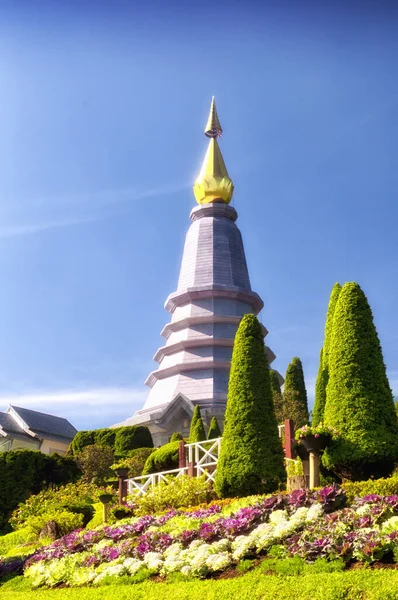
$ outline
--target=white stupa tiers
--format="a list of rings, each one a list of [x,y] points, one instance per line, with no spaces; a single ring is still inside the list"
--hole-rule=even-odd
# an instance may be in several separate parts
[[[229,374],[234,338],[241,318],[247,313],[259,314],[263,306],[263,300],[251,288],[241,233],[236,225],[237,213],[229,204],[233,191],[233,184],[229,177],[216,139],[222,132],[218,119],[213,98],[209,120],[205,132],[210,138],[209,148],[200,174],[194,186],[195,195],[199,205],[190,212],[191,225],[187,233],[177,289],[166,300],[165,308],[171,314],[171,319],[161,332],[166,342],[155,353],[154,360],[159,363],[157,369],[151,372],[146,381],[151,390],[143,408],[120,425],[142,424],[149,427],[156,445],[166,443],[173,432],[178,431],[187,436],[191,416],[195,405],[199,403],[205,423],[215,415],[222,426],[226,404]],[[276,355],[266,346],[269,363],[273,361]]]

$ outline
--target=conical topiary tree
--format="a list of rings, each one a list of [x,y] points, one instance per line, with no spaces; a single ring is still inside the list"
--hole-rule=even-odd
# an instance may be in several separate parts
[[[213,417],[210,423],[207,439],[209,440],[218,438],[222,436],[221,430],[217,421],[216,417]]]
[[[274,407],[276,418],[278,424],[282,424],[286,417],[285,411],[285,407],[282,393],[278,375],[276,371],[271,369],[269,372],[270,378],[271,392],[272,392]]]
[[[294,357],[288,366],[285,379],[284,390],[284,401],[287,417],[292,420],[296,429],[308,423],[309,419],[307,395],[304,378],[303,369],[301,361],[298,357]]]
[[[215,480],[216,492],[222,497],[246,496],[252,494],[275,491],[286,478],[282,446],[279,438],[271,391],[268,365],[260,323],[254,315],[248,314],[243,317],[236,334],[232,358],[223,436]]]
[[[196,405],[193,414],[190,426],[189,443],[199,442],[206,440],[206,436],[204,427],[203,422],[201,416],[199,405]]]
[[[329,375],[329,359],[331,336],[334,315],[336,304],[342,288],[340,284],[336,283],[333,287],[330,297],[328,307],[325,326],[324,345],[321,351],[319,368],[316,382],[314,407],[312,417],[312,424],[317,425],[323,421],[325,404],[326,404],[326,391]]]
[[[392,393],[388,382],[380,344],[370,307],[365,295],[357,283],[351,282],[344,284],[337,302],[334,315],[329,358],[329,377],[324,418],[324,423],[337,429],[342,437],[330,445],[323,454],[323,464],[343,477],[355,480],[371,477],[378,477],[389,474],[398,458],[398,423]]]

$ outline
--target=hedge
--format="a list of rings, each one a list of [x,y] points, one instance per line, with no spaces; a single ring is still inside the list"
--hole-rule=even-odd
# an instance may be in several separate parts
[[[242,319],[236,334],[232,357],[223,438],[215,479],[215,488],[219,496],[223,497],[248,495],[275,491],[286,479],[282,446],[279,438],[270,383],[269,372],[262,330],[258,320],[253,314],[247,314]]]
[[[153,440],[148,428],[144,426],[126,426],[115,428],[104,428],[96,430],[86,431],[79,431],[71,442],[69,449],[69,454],[75,456],[81,452],[83,448],[89,445],[109,446],[113,449],[116,455],[121,457],[127,456],[129,451],[143,447],[153,447]]]
[[[347,500],[350,505],[356,497],[361,497],[374,494],[384,496],[398,495],[398,475],[395,475],[389,478],[371,479],[366,481],[354,482],[344,482],[341,487],[343,488],[347,495]]]
[[[155,450],[146,460],[142,474],[146,475],[151,473],[164,471],[178,468],[179,460],[179,447],[180,441],[173,441],[175,442],[170,442]]]
[[[8,525],[9,516],[19,503],[25,501],[30,495],[38,492],[51,484],[61,484],[76,480],[81,476],[81,472],[72,458],[58,455],[46,455],[38,451],[22,450],[0,452],[0,531],[4,532],[10,529]]]
[[[398,457],[398,423],[392,393],[388,381],[380,344],[370,307],[363,291],[357,283],[351,282],[344,284],[337,302],[334,315],[329,358],[329,378],[324,418],[325,424],[337,429],[341,435],[340,439],[332,443],[326,450],[322,459],[324,466],[331,469],[343,478],[354,480],[385,476],[391,472]]]

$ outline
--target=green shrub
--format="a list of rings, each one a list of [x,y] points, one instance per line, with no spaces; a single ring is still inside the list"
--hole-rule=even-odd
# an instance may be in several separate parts
[[[206,436],[199,405],[195,406],[190,426],[189,443],[200,442],[206,440]]]
[[[175,441],[164,445],[154,451],[146,460],[142,474],[145,475],[152,473],[170,470],[178,468],[179,460],[179,441]]]
[[[316,381],[315,400],[312,418],[312,424],[315,426],[322,422],[324,417],[324,412],[326,401],[326,391],[329,378],[329,359],[331,339],[333,324],[334,314],[337,302],[342,288],[340,284],[336,283],[333,288],[330,296],[326,318],[324,338],[324,345],[320,355],[320,364]]]
[[[162,482],[149,490],[145,495],[140,496],[133,495],[129,497],[135,502],[136,506],[135,513],[139,515],[155,514],[170,508],[176,508],[194,506],[211,499],[211,485],[209,481],[206,481],[204,476],[198,478],[194,477],[182,476],[177,478],[170,476],[167,483]]]
[[[128,468],[128,478],[137,477],[141,475],[145,465],[147,459],[152,453],[156,451],[154,448],[140,448],[133,450],[129,451],[129,456],[119,461],[111,467],[114,470],[119,467],[124,468]]]
[[[83,516],[83,527],[85,527],[93,518],[95,510],[93,504],[85,504],[68,504],[64,505],[65,509],[74,514],[79,514]]]
[[[375,494],[385,496],[398,495],[398,476],[394,476],[389,478],[371,479],[366,481],[354,482],[347,481],[342,484],[342,487],[346,493],[348,503],[352,503],[356,497],[362,497],[368,495]]]
[[[324,416],[324,423],[341,432],[341,437],[327,448],[322,459],[325,467],[331,469],[344,478],[355,480],[386,475],[391,472],[398,457],[398,423],[391,390],[388,382],[379,339],[373,321],[373,316],[365,295],[357,283],[345,283],[338,298],[334,314],[329,360],[329,378]]]
[[[141,448],[146,448],[153,447],[153,440],[148,428],[144,426],[128,426],[124,427],[116,428],[115,446],[114,447],[115,455],[120,456],[124,456],[131,450]]]
[[[15,547],[20,545],[25,544],[33,539],[31,532],[26,528],[14,531],[3,536],[0,536],[0,557],[7,555],[9,551]]]
[[[213,417],[210,423],[207,439],[209,440],[214,439],[216,439],[222,436],[222,433],[217,420],[216,417]]]
[[[284,467],[282,446],[279,438],[269,378],[269,372],[262,331],[260,324],[254,315],[248,314],[243,317],[236,334],[232,358],[223,436],[217,468],[215,486],[217,493],[222,497],[246,496],[251,494],[274,491],[287,479]]]
[[[99,495],[105,491],[93,484],[88,483],[81,481],[68,484],[57,489],[52,488],[46,489],[35,495],[32,495],[14,511],[10,519],[10,524],[16,529],[20,529],[24,527],[29,517],[34,516],[39,516],[47,512],[58,510],[67,510],[71,507],[94,504],[99,501]]]
[[[283,396],[281,391],[281,387],[279,381],[278,373],[275,370],[271,369],[269,371],[271,390],[273,398],[274,407],[276,419],[278,424],[282,424],[287,417]]]
[[[27,519],[26,526],[29,532],[36,536],[38,536],[45,525],[50,521],[54,521],[58,528],[60,537],[69,533],[74,530],[83,526],[84,520],[83,514],[73,513],[64,509],[63,511],[55,510],[51,511],[45,512],[39,516],[32,516]]]
[[[22,450],[0,452],[0,531],[7,531],[9,516],[19,503],[24,501],[30,494],[38,492],[49,485],[65,483],[71,480],[73,481],[80,477],[81,473],[73,459],[56,455],[46,455],[38,451]]]
[[[95,430],[90,431],[80,431],[76,434],[71,443],[69,447],[69,453],[74,456],[82,451],[84,447],[95,444]]]
[[[83,473],[85,479],[96,483],[100,485],[104,483],[106,479],[112,475],[111,465],[114,463],[114,453],[111,447],[106,446],[102,447],[97,445],[91,445],[83,448],[83,450],[75,457]]]
[[[169,442],[182,441],[184,440],[183,436],[181,432],[174,432],[171,436]]]
[[[94,443],[102,447],[107,446],[114,449],[116,433],[117,429],[105,428],[102,429],[96,430],[94,432]]]
[[[78,432],[72,441],[69,448],[69,454],[75,456],[81,453],[85,447],[95,445],[112,448],[117,456],[122,457],[128,456],[130,450],[146,447],[153,447],[153,442],[152,437],[147,427],[143,426],[127,426],[116,428],[106,428],[95,430]]]
[[[294,357],[288,366],[285,379],[283,398],[285,414],[285,418],[290,418],[293,422],[296,429],[308,423],[309,419],[307,395],[304,378],[303,369],[301,361],[298,357]]]

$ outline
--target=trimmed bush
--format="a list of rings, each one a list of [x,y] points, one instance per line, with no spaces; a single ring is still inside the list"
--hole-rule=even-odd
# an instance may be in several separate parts
[[[183,440],[183,436],[182,433],[178,432],[174,432],[171,436],[169,441],[172,442],[178,441],[182,441]]]
[[[135,514],[140,515],[155,514],[167,509],[193,506],[203,502],[208,501],[212,498],[210,481],[206,481],[204,476],[191,478],[185,475],[177,478],[168,477],[168,482],[162,482],[156,486],[149,489],[145,495],[135,496],[130,496],[136,506],[135,510]]]
[[[276,490],[286,479],[282,446],[279,438],[270,384],[269,372],[262,330],[258,320],[253,314],[247,314],[242,319],[236,334],[232,357],[223,437],[216,475],[215,488],[220,497],[241,496]]]
[[[174,442],[170,442],[157,449],[147,458],[142,474],[145,475],[152,473],[170,470],[178,468],[179,460],[179,440]]]
[[[269,372],[271,389],[272,393],[275,412],[277,423],[280,424],[287,418],[286,413],[283,395],[281,391],[281,387],[279,381],[278,373],[274,370],[270,368]]]
[[[216,439],[222,436],[222,433],[217,420],[216,417],[213,417],[210,423],[209,429],[208,431],[208,435],[207,440]]]
[[[38,492],[50,484],[58,484],[76,480],[82,474],[72,459],[55,455],[45,455],[38,451],[22,450],[0,452],[0,531],[9,531],[8,520],[10,515],[20,502],[25,501],[30,495]]]
[[[292,420],[296,429],[308,424],[309,419],[307,395],[304,378],[303,369],[301,361],[298,357],[294,357],[288,366],[285,379],[284,390],[284,401],[286,413],[286,417]]]
[[[128,426],[124,427],[116,428],[116,433],[114,449],[116,456],[124,456],[131,450],[141,448],[146,448],[153,447],[153,440],[148,428],[144,426]]]
[[[94,443],[102,447],[107,446],[113,449],[115,445],[115,440],[117,429],[104,428],[94,431]]]
[[[145,465],[147,458],[156,450],[153,448],[140,448],[133,450],[129,451],[129,456],[117,462],[116,464],[112,465],[112,469],[115,469],[119,467],[128,468],[128,478],[137,477],[141,475]]]
[[[77,454],[82,451],[85,446],[92,445],[95,443],[95,430],[90,431],[80,431],[76,434],[71,443],[69,447],[69,452],[73,457]]]
[[[336,305],[342,288],[340,284],[336,283],[333,287],[330,297],[328,307],[325,326],[324,345],[320,355],[320,364],[316,381],[315,396],[315,400],[312,418],[312,424],[316,426],[323,421],[326,401],[326,392],[329,375],[329,357],[334,314]]]
[[[140,448],[153,447],[153,440],[148,428],[144,426],[125,426],[127,427],[109,428],[105,428],[89,431],[79,431],[71,442],[69,449],[69,454],[75,456],[80,453],[86,446],[97,445],[104,447],[109,447],[113,449],[116,455],[121,457],[128,456],[129,451]]]
[[[347,501],[350,505],[356,497],[362,497],[374,494],[384,496],[398,495],[398,476],[394,476],[389,478],[371,479],[366,481],[356,482],[347,481],[341,485],[347,496]]]
[[[206,440],[206,436],[204,427],[203,422],[201,416],[199,405],[195,405],[194,411],[190,426],[189,443],[199,442]]]
[[[398,423],[392,393],[388,382],[380,344],[370,307],[365,295],[357,283],[351,282],[343,286],[336,305],[333,322],[329,360],[329,378],[324,418],[324,423],[338,430],[342,436],[326,449],[322,459],[325,467],[331,469],[341,477],[353,480],[366,479],[372,476],[376,478],[391,473],[398,458]]]

